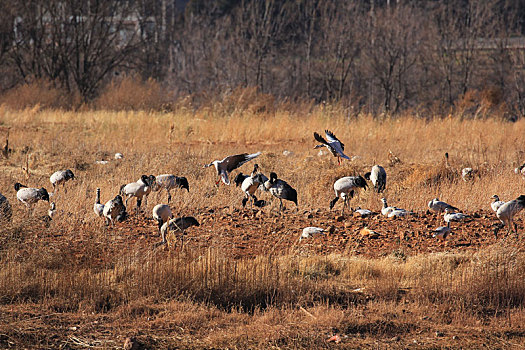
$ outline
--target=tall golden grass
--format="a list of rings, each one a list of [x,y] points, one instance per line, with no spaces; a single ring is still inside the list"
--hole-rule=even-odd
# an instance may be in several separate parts
[[[395,118],[376,118],[366,115],[349,118],[342,107],[326,105],[297,107],[280,106],[270,99],[251,97],[235,107],[235,91],[221,104],[196,109],[186,100],[172,106],[171,112],[98,110],[77,112],[32,108],[17,111],[4,104],[0,108],[0,143],[9,130],[9,144],[13,151],[7,159],[0,160],[0,191],[14,204],[14,222],[0,227],[0,303],[6,305],[47,305],[51,310],[73,314],[112,313],[129,320],[158,314],[157,307],[178,310],[180,325],[199,324],[213,328],[208,319],[222,318],[230,331],[214,331],[195,347],[228,346],[239,341],[242,347],[264,348],[272,346],[313,348],[323,346],[324,332],[392,336],[420,331],[422,317],[431,314],[436,325],[476,326],[480,319],[485,327],[495,327],[499,319],[508,327],[523,319],[522,311],[525,295],[525,258],[520,241],[509,240],[475,252],[410,255],[394,254],[374,260],[350,255],[304,256],[293,247],[283,252],[252,258],[233,259],[227,251],[212,247],[168,252],[131,246],[123,251],[112,246],[118,231],[106,230],[92,212],[96,188],[101,187],[103,203],[116,195],[121,184],[137,180],[141,174],[169,173],[189,177],[190,193],[177,192],[172,205],[176,215],[195,215],[211,208],[240,207],[241,192],[233,186],[215,188],[216,173],[201,166],[230,154],[263,151],[257,161],[265,174],[274,171],[298,190],[300,211],[326,207],[333,194],[332,183],[337,177],[365,172],[374,164],[383,164],[389,176],[385,195],[393,205],[423,212],[429,199],[437,196],[465,210],[489,209],[490,196],[496,193],[507,201],[525,192],[525,182],[512,172],[514,167],[524,160],[525,122],[507,123],[497,119],[418,118],[407,115]],[[12,186],[17,180],[31,186],[49,186],[49,174],[62,168],[70,168],[77,174],[66,195],[61,188],[55,198],[60,215],[47,230],[37,218],[27,220],[25,208],[17,204]],[[345,153],[356,158],[339,166],[331,155],[318,156],[312,133],[330,129],[345,143]],[[352,200],[352,205],[379,210],[379,195],[367,190]],[[246,341],[241,324],[256,332],[269,324],[283,331],[266,338],[259,333]],[[468,165],[479,172],[472,182],[463,182],[458,174]],[[31,246],[34,237],[55,235],[50,244]],[[151,194],[147,211],[166,198]],[[121,161],[112,160],[115,151],[125,154]],[[402,161],[391,164],[389,150]],[[294,329],[292,319],[308,319]],[[450,154],[450,166],[444,165],[444,152]],[[351,318],[366,311],[369,319]],[[368,338],[350,344],[370,344]],[[95,160],[109,160],[107,165],[96,164]],[[39,206],[36,215],[43,214],[44,206]],[[388,318],[395,313],[401,322]],[[284,149],[293,152],[290,156],[283,155]],[[82,241],[80,249],[71,241]],[[175,322],[159,317],[159,322]],[[28,163],[30,171],[21,170]]]

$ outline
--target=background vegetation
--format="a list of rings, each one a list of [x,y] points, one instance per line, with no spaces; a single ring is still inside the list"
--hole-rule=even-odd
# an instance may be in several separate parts
[[[145,107],[158,109],[188,95],[199,106],[239,88],[253,87],[280,100],[303,100],[317,103],[338,101],[348,108],[348,114],[411,111],[418,116],[447,115],[454,110],[463,115],[478,117],[496,113],[512,120],[525,114],[525,73],[524,4],[520,0],[464,1],[431,0],[421,1],[340,1],[330,0],[264,1],[234,0],[206,2],[197,0],[115,1],[53,0],[3,1],[0,22],[0,93],[26,95],[26,103],[36,103],[35,98],[27,95],[25,83],[59,91],[60,99],[54,98],[50,92],[43,95],[41,106],[75,108],[87,104],[108,109],[107,97],[96,103],[109,84],[118,85],[131,77],[147,85],[156,82],[161,88],[151,93],[161,99]],[[120,100],[113,108],[120,108]]]

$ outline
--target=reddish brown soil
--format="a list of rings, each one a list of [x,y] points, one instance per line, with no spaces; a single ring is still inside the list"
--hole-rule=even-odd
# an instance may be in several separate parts
[[[407,256],[430,252],[475,250],[497,242],[494,233],[494,224],[498,222],[493,212],[482,210],[468,213],[471,217],[465,222],[451,223],[452,232],[444,242],[432,237],[434,228],[445,225],[442,217],[426,212],[422,212],[403,218],[386,218],[379,213],[367,219],[350,214],[341,215],[340,211],[335,212],[319,209],[307,211],[286,210],[281,216],[276,209],[265,208],[258,210],[247,209],[243,210],[226,207],[219,209],[202,208],[196,212],[202,213],[196,216],[201,225],[187,229],[184,238],[184,249],[217,248],[234,258],[253,257],[262,254],[329,254],[333,253],[371,257],[379,257],[394,253]],[[99,242],[104,249],[121,250],[134,246],[143,249],[154,249],[160,240],[156,223],[142,215],[133,215],[125,222],[106,228],[107,245],[103,241]],[[77,240],[66,239],[67,234],[51,234],[38,238],[38,242],[47,241],[51,244],[60,240],[61,235],[82,254],[82,247],[87,237]],[[308,226],[314,226],[326,229],[328,233],[299,241],[302,229]],[[378,235],[368,235],[361,231],[366,226]],[[180,240],[176,246],[164,246],[159,249],[181,249]],[[498,240],[505,238],[506,229],[502,229]],[[522,227],[522,220],[517,218],[518,227]],[[103,230],[102,219],[99,230]],[[52,225],[49,232],[55,232]]]

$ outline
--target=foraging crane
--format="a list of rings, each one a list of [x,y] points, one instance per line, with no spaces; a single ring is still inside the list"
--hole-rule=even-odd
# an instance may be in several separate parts
[[[341,158],[349,160],[351,159],[343,153],[344,149],[344,144],[340,141],[337,138],[331,131],[325,129],[326,140],[318,133],[314,132],[314,139],[322,144],[315,145],[314,149],[320,148],[324,146],[331,152],[334,157],[337,157],[338,163],[340,166],[341,162]]]
[[[189,193],[189,185],[188,181],[186,177],[179,177],[172,174],[164,174],[156,176],[156,185],[153,189],[156,191],[162,191],[162,189],[166,189],[168,196],[168,205],[171,200],[171,196],[170,191],[175,188],[186,189]]]
[[[442,213],[447,208],[454,210],[459,210],[459,209],[446,203],[446,202],[441,201],[437,198],[433,198],[428,204],[429,209],[437,213]]]
[[[348,198],[352,199],[356,190],[360,188],[366,189],[368,186],[365,179],[361,176],[348,176],[338,179],[333,185],[336,197],[330,202],[330,210],[332,210],[336,203],[339,199],[341,197],[344,201],[342,212],[343,215],[346,206]]]
[[[154,220],[156,220],[158,224],[159,234],[161,233],[161,229],[164,223],[168,222],[169,220],[173,218],[173,215],[171,209],[168,205],[164,204],[157,204],[153,209],[153,216]]]
[[[500,200],[498,195],[494,195],[491,197],[493,200],[492,204],[491,202],[491,207],[494,212],[498,212],[497,211],[505,202]]]
[[[97,188],[96,191],[96,200],[93,207],[94,212],[97,216],[102,217],[103,215],[104,208],[104,204],[101,204],[100,199],[100,188]]]
[[[106,220],[106,225],[109,225],[110,222],[113,227],[115,221],[123,222],[127,217],[126,207],[123,202],[121,195],[117,195],[114,199],[110,200],[104,205],[103,214]]]
[[[127,207],[128,200],[133,197],[137,197],[137,213],[139,212],[143,197],[148,194],[151,190],[150,177],[146,176],[147,175],[142,175],[140,181],[130,183],[126,185],[122,185],[120,189],[120,195],[125,198],[125,206]]]
[[[298,242],[300,242],[303,240],[301,239],[306,239],[311,237],[316,234],[324,234],[325,232],[325,230],[321,228],[315,227],[307,227],[302,230],[302,232]]]
[[[17,192],[17,199],[21,202],[25,204],[28,209],[30,213],[32,213],[33,205],[35,205],[38,201],[43,200],[49,202],[49,195],[46,189],[42,187],[41,189],[34,188],[30,188],[17,182],[14,187]]]
[[[222,161],[216,160],[202,167],[207,168],[213,165],[215,168],[220,179],[216,182],[216,186],[220,183],[221,179],[225,185],[230,185],[230,181],[228,175],[232,171],[236,169],[247,162],[259,156],[262,152],[256,152],[258,153],[250,154],[246,153],[235,155],[225,157]]]
[[[7,198],[0,193],[0,222],[10,222],[12,217],[12,209],[10,204]]]
[[[366,180],[370,180],[374,186],[375,190],[376,188],[377,193],[380,193],[384,191],[386,186],[386,181],[387,177],[385,169],[382,166],[378,165],[374,165],[371,170],[371,171],[366,173],[364,176]]]
[[[265,188],[275,197],[280,199],[280,212],[282,212],[283,206],[282,199],[288,200],[294,202],[298,207],[297,196],[297,191],[293,188],[285,181],[277,178],[277,174],[275,172],[271,172],[270,177],[264,184]]]
[[[507,234],[512,230],[513,218],[518,213],[525,208],[525,195],[520,195],[517,199],[509,201],[504,204],[497,210],[496,214],[501,223],[494,231],[494,234],[497,239],[498,231],[506,225],[508,229]],[[514,230],[517,235],[517,225],[518,224],[514,223]]]
[[[67,189],[65,189],[65,184],[67,181],[75,179],[73,172],[69,169],[66,170],[61,170],[57,171],[50,176],[50,181],[53,187],[53,194],[57,192],[58,188],[57,186],[62,185],[63,188],[64,186],[64,191],[67,192]]]
[[[172,219],[162,225],[161,229],[161,233],[162,241],[158,244],[163,244],[167,243],[167,235],[168,231],[174,231],[183,233],[180,235],[181,240],[181,250],[184,242],[183,240],[185,233],[184,231],[188,228],[192,226],[200,226],[199,222],[193,217],[180,217],[182,218]]]
[[[441,226],[435,229],[434,232],[433,237],[441,240],[445,240],[450,233],[451,231],[450,226],[450,222],[447,222],[447,226]]]

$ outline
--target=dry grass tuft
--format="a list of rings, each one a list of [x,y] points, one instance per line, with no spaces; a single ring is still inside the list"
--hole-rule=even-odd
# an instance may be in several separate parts
[[[124,76],[112,80],[106,87],[94,102],[94,106],[98,109],[119,111],[132,110],[160,110],[168,100],[168,96],[159,83],[152,79],[144,81],[135,76]]]
[[[35,80],[33,82],[21,85],[9,90],[0,96],[0,106],[2,104],[11,109],[20,110],[30,108],[34,111],[47,108],[52,108],[56,109],[61,108],[68,109],[78,104],[80,98],[57,87],[51,82],[44,80]]]

